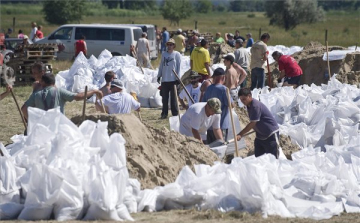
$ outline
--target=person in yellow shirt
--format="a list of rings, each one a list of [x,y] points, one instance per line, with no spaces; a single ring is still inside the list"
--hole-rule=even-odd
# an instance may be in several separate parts
[[[182,31],[181,29],[178,29],[176,34],[173,39],[175,40],[175,42],[176,46],[174,50],[177,51],[183,55],[185,51],[185,45],[186,47],[185,38],[182,34],[181,35]]]
[[[210,55],[208,49],[208,43],[205,39],[201,39],[200,47],[195,47],[191,55],[190,60],[191,70],[192,70],[198,73],[202,77],[200,81],[201,83],[205,80],[210,78],[211,73],[210,72]]]

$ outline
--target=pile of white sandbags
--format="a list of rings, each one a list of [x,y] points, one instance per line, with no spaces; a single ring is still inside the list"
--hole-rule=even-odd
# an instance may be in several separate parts
[[[123,82],[127,92],[134,92],[137,94],[142,107],[162,107],[161,97],[158,88],[160,86],[157,82],[158,69],[154,70],[147,68],[140,69],[136,64],[136,59],[130,56],[116,56],[112,57],[111,53],[107,50],[104,50],[97,58],[92,55],[88,60],[81,52],[77,57],[69,70],[61,71],[56,75],[56,86],[74,92],[83,92],[87,85],[89,90],[94,89],[98,89],[105,85],[105,81],[104,76],[107,71],[112,71],[116,74],[117,78]],[[182,56],[181,60],[180,77],[190,68],[190,60],[189,56]]]
[[[6,156],[0,158],[1,162],[0,183],[0,219],[46,220],[53,216],[58,221],[79,219],[92,220],[98,219],[109,220],[133,220],[128,212],[137,212],[136,194],[140,192],[140,184],[137,180],[129,178],[126,162],[125,140],[120,134],[114,133],[109,137],[107,130],[107,122],[100,122],[84,121],[79,128],[68,119],[57,109],[45,111],[34,108],[29,108],[29,115],[28,136],[19,135],[12,138],[14,142],[5,149],[0,142],[0,148]]]

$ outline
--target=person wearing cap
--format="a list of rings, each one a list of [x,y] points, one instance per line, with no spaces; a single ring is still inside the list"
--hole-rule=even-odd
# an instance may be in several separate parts
[[[268,33],[263,33],[265,34],[262,34],[260,40],[253,44],[253,45],[250,51],[251,53],[251,61],[250,65],[251,73],[251,90],[255,89],[256,88],[263,88],[265,85],[265,72],[266,60],[267,62],[269,52],[267,48],[267,44],[270,39],[270,35]]]
[[[42,77],[46,72],[46,66],[40,61],[34,63],[31,68],[31,75],[34,80],[35,80],[32,85],[33,91],[33,93],[43,89],[43,87],[41,83]]]
[[[224,84],[228,89],[229,87],[230,95],[235,103],[238,99],[238,92],[240,84],[243,82],[247,75],[245,70],[241,68],[238,64],[234,63],[234,54],[230,53],[223,57],[224,59],[224,64],[226,67],[225,78],[225,82]]]
[[[244,48],[243,47],[243,40],[241,39],[237,39],[236,42],[236,46],[235,44],[236,50],[234,51],[235,59],[235,63],[239,65],[240,65],[240,67],[246,71],[245,79],[243,81],[239,81],[241,82],[240,86],[243,88],[246,87],[246,75],[250,73],[249,71],[250,63],[250,55],[248,51]],[[241,77],[240,78],[241,80]]]
[[[110,114],[130,114],[131,110],[140,111],[140,103],[134,99],[134,97],[130,94],[124,91],[124,87],[123,83],[119,80],[117,79],[113,79],[111,83],[111,94],[105,96],[101,99],[107,113]],[[102,111],[102,108],[99,102],[97,100],[96,105],[96,109]]]
[[[240,31],[238,30],[235,31],[234,39],[236,40],[240,39],[244,41],[245,41],[245,38],[242,36],[240,36]]]
[[[278,151],[279,127],[274,117],[266,106],[261,102],[257,100],[252,98],[252,94],[250,88],[244,88],[240,90],[238,95],[242,103],[246,106],[250,121],[246,126],[237,136],[238,141],[248,132],[252,129],[254,129],[256,133],[256,137],[254,142],[255,152],[255,158],[267,153],[273,154],[278,159]]]
[[[12,35],[13,30],[10,28],[8,28],[6,35],[5,33],[5,38],[10,38],[11,33]]]
[[[162,35],[161,50],[161,52],[166,51],[166,44],[170,38],[169,32],[168,32],[166,27],[163,27],[162,32],[163,30]]]
[[[208,43],[204,38],[202,41],[201,39],[200,47],[195,47],[190,57],[190,64],[191,70],[195,71],[196,72],[203,77],[200,81],[201,82],[202,82],[207,79],[210,78],[210,55],[208,49]]]
[[[234,35],[231,33],[225,33],[225,41],[229,46],[234,47],[235,47],[235,42]]]
[[[213,78],[213,84],[207,87],[207,88],[202,98],[202,102],[205,102],[211,98],[216,98],[220,100],[222,113],[221,114],[220,127],[223,132],[223,135],[225,135],[225,141],[226,141],[228,129],[229,127],[229,118],[228,120],[229,107],[227,95],[226,86],[224,86],[225,80],[225,72],[223,68],[218,68],[214,70],[212,78]],[[210,143],[216,140],[214,136],[214,132],[210,128],[207,133],[207,143]]]
[[[174,50],[177,51],[183,55],[184,54],[186,45],[185,38],[182,34],[182,30],[180,29],[178,29],[176,34],[173,38],[175,41],[176,46]]]
[[[215,38],[214,37],[214,42],[218,43],[222,43],[226,41],[221,37],[221,33],[219,32],[217,32]]]
[[[189,108],[181,118],[179,132],[184,135],[193,137],[197,139],[201,142],[203,142],[202,135],[205,135],[206,131],[211,127],[217,140],[223,140],[223,136],[220,127],[220,121],[222,112],[221,107],[221,103],[219,99],[215,98],[210,98],[205,102],[201,102],[193,104]]]
[[[112,93],[111,88],[111,83],[115,78],[116,80],[116,74],[112,71],[107,71],[104,76],[106,84],[105,82],[105,84],[101,89],[100,87],[100,91],[102,91],[104,97]]]
[[[32,28],[31,31],[29,38],[32,42],[34,42],[36,37],[37,27],[37,26],[36,22],[32,22],[31,25]]]
[[[298,64],[296,60],[292,57],[288,55],[284,55],[280,52],[276,51],[274,51],[272,55],[273,59],[278,62],[280,74],[278,81],[280,83],[284,77],[284,82],[282,86],[291,86],[295,88],[299,86],[300,84],[301,76],[303,72],[301,68]]]
[[[53,108],[60,107],[60,111],[64,114],[64,107],[66,102],[70,102],[74,100],[79,101],[84,99],[85,97],[88,98],[95,94],[100,98],[102,98],[102,92],[99,90],[89,90],[86,95],[82,92],[83,93],[74,93],[66,90],[62,88],[55,87],[55,75],[51,73],[47,73],[41,76],[41,84],[43,89],[32,93],[28,100],[24,104],[21,109],[26,120],[28,118],[27,107],[35,107],[46,111]]]
[[[191,71],[190,77],[191,83],[185,86],[185,87],[196,104],[197,102],[198,104],[200,97],[200,92],[201,84],[199,83],[199,79],[201,79],[201,76],[197,73],[195,71]],[[193,104],[191,100],[185,91],[185,89],[184,89],[180,92],[179,97],[179,101],[183,108],[187,109]],[[185,104],[184,100],[185,98],[188,104],[188,105]]]
[[[249,33],[247,34],[246,35],[247,41],[246,48],[252,47],[253,43],[254,45],[254,39],[253,41],[252,35],[253,34]]]
[[[142,36],[137,42],[135,48],[136,53],[138,62],[139,62],[142,67],[150,67],[150,53],[149,42],[146,37],[147,37],[147,33],[143,31]]]
[[[157,82],[161,85],[160,95],[162,96],[162,101],[163,105],[160,119],[166,119],[168,115],[168,111],[169,95],[170,93],[170,99],[171,111],[173,116],[177,116],[179,112],[175,95],[175,91],[174,86],[178,86],[179,82],[174,75],[173,70],[179,75],[181,63],[181,57],[180,53],[174,50],[176,45],[174,39],[170,38],[166,45],[167,45],[167,51],[164,51],[161,56],[161,61],[159,65],[157,78]]]

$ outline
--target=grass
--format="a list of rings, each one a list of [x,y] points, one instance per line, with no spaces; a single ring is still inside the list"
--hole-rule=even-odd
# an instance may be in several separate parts
[[[326,13],[326,20],[313,24],[301,24],[294,29],[287,32],[280,28],[275,26],[269,26],[269,21],[265,16],[263,12],[241,12],[237,13],[231,12],[214,12],[207,14],[194,14],[190,18],[180,21],[180,26],[183,30],[190,29],[194,29],[195,21],[198,21],[198,30],[203,33],[209,32],[213,34],[217,32],[225,33],[230,32],[234,33],[236,29],[240,30],[241,36],[249,32],[253,34],[254,39],[258,39],[259,31],[264,32],[268,32],[271,36],[270,45],[280,45],[291,46],[296,45],[303,46],[312,41],[318,41],[324,44],[325,40],[325,30],[328,29],[328,39],[329,45],[353,46],[359,42],[360,30],[360,13],[356,11],[331,11]],[[169,21],[163,19],[159,12],[155,10],[140,11],[124,10],[119,9],[115,10],[109,10],[100,4],[90,7],[88,15],[83,17],[82,23],[137,23],[154,24],[160,27],[167,26],[169,30],[175,30],[179,27],[169,27]],[[58,25],[47,24],[41,11],[41,5],[17,4],[19,5],[7,5],[3,4],[1,7],[1,28],[6,29],[13,26],[13,18],[16,17],[15,30],[22,29],[26,35],[30,33],[30,22],[34,21],[43,26],[44,35],[48,35],[58,27]]]

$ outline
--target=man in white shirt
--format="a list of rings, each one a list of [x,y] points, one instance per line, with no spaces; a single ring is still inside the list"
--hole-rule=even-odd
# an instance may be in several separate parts
[[[147,39],[146,40],[147,34],[146,32],[143,32],[142,37],[138,40],[135,48],[137,55],[138,62],[139,62],[141,66],[146,67],[150,67],[150,52],[149,43]]]
[[[201,83],[199,83],[199,81],[201,78],[201,77],[197,72],[193,71],[191,71],[190,78],[191,79],[190,81],[191,83],[185,86],[185,87],[196,104],[197,102],[198,104],[200,97],[200,93]],[[191,100],[185,91],[185,89],[184,89],[180,92],[179,96],[179,100],[182,107],[186,109],[186,110],[193,104]],[[185,98],[188,104],[187,106],[184,101],[184,100]]]
[[[32,22],[31,24],[32,28],[30,35],[30,40],[33,42],[35,42],[36,34],[37,30],[37,26],[36,22]]]
[[[181,118],[180,125],[180,133],[187,136],[191,136],[203,142],[201,136],[212,126],[216,139],[223,140],[222,132],[220,128],[221,110],[221,103],[219,99],[215,98],[211,98],[206,102],[200,102],[192,105],[189,108]]]
[[[130,114],[132,109],[133,110],[140,111],[140,103],[135,100],[130,94],[123,91],[124,87],[122,82],[116,79],[114,79],[111,83],[111,88],[112,94],[106,96],[101,99],[104,105],[105,109],[108,114]],[[101,105],[97,101],[96,103],[96,108],[101,111],[102,111]]]

